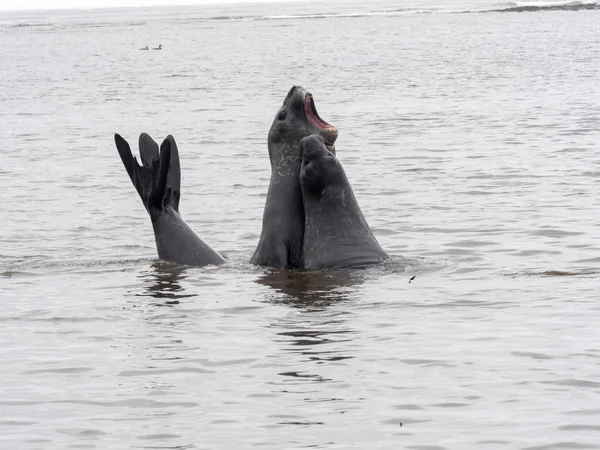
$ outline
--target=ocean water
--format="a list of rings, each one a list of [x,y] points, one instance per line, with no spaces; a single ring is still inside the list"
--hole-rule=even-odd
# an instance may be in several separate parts
[[[420,450],[481,449],[559,450],[600,448],[600,81],[600,5],[595,2],[352,2],[60,11],[7,12],[0,14],[0,218],[0,449],[416,449]],[[365,271],[313,272],[268,270],[247,263],[258,240],[270,171],[265,140],[270,124],[289,88],[297,83],[312,92],[321,117],[341,129],[336,148],[367,220],[393,261]],[[197,233],[230,260],[228,266],[186,269],[157,261],[150,220],[126,174],[112,141],[116,131],[134,144],[142,131],[161,141],[170,132],[178,140],[183,170],[181,212]],[[139,51],[162,44],[163,51]]]

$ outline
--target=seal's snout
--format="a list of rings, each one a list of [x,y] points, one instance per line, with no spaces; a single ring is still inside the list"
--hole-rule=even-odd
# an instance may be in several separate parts
[[[303,156],[308,158],[315,157],[322,152],[326,150],[325,143],[322,137],[319,135],[314,134],[306,137],[302,139],[300,143],[301,145]]]
[[[293,85],[295,86],[292,86],[287,95],[286,98],[287,99],[291,98],[295,93],[297,90],[303,91],[303,89],[302,87],[298,85]]]

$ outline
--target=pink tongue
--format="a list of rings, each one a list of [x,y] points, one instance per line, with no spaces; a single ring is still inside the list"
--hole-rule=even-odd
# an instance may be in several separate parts
[[[305,104],[305,110],[310,123],[315,126],[321,128],[327,129],[331,128],[331,126],[325,123],[313,114],[312,109],[310,102],[310,98],[307,98]]]

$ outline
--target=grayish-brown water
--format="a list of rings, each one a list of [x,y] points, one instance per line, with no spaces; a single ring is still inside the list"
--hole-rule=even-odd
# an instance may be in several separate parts
[[[5,13],[0,17],[0,181],[1,187],[0,289],[0,448],[7,449],[334,449],[506,449],[551,450],[600,448],[600,193],[600,11],[596,4],[568,2],[546,8],[543,3],[444,2],[437,5],[416,1],[409,4],[335,4]],[[252,267],[248,262],[258,238],[269,175],[266,138],[272,118],[293,83],[312,91],[321,117],[340,128],[337,150],[365,215],[392,261],[383,267],[353,272],[285,272]],[[160,141],[170,132],[177,138],[183,162],[181,214],[203,239],[229,258],[228,266],[185,270],[157,261],[150,221],[118,157],[112,138],[117,131],[134,144],[143,130]],[[161,44],[163,51],[139,51]]]

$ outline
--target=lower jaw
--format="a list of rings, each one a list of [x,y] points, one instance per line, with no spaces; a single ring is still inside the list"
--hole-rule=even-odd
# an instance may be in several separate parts
[[[319,133],[323,139],[325,144],[329,151],[333,148],[335,148],[334,145],[337,138],[337,134],[333,136],[332,137],[330,133],[328,130],[324,130]]]

